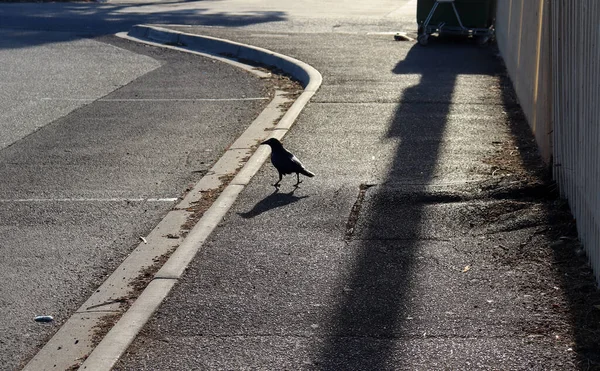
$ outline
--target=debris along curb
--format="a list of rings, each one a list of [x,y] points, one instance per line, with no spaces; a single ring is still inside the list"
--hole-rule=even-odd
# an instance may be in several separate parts
[[[166,297],[211,232],[218,224],[235,201],[237,197],[268,157],[269,151],[265,148],[258,148],[246,163],[239,161],[239,165],[244,165],[203,215],[132,305],[109,331],[81,365],[81,370],[110,370],[125,351],[148,320]],[[304,62],[264,49],[216,38],[187,34],[150,26],[134,26],[127,38],[145,42],[151,41],[161,43],[178,50],[194,52],[203,52],[219,59],[225,56],[241,60],[250,60],[261,65],[276,68],[290,75],[301,82],[304,90],[275,126],[271,136],[281,139],[291,127],[301,111],[321,85],[322,77],[318,71]],[[202,179],[196,186],[176,208],[173,212],[180,212],[192,205],[190,199],[197,199],[202,196],[201,192],[213,189],[200,184]],[[248,132],[255,131],[254,125],[260,116],[232,146],[230,150],[247,147]],[[268,132],[261,128],[262,135]],[[273,124],[273,118],[267,124]],[[269,110],[268,106],[262,114]]]

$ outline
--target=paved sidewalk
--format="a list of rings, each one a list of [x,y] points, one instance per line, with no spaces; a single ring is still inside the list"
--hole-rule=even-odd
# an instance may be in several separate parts
[[[182,280],[117,365],[116,370],[283,369],[363,370],[504,369],[571,370],[594,365],[598,351],[595,336],[599,313],[591,304],[599,304],[594,280],[574,242],[560,236],[574,236],[573,220],[561,201],[554,199],[535,154],[535,147],[494,50],[465,43],[439,42],[424,48],[410,42],[395,42],[391,36],[335,34],[255,34],[217,28],[185,28],[185,32],[198,32],[271,49],[309,63],[321,72],[325,81],[283,142],[317,177],[305,180],[295,192],[288,176],[278,193],[270,186],[278,177],[269,163],[263,167],[196,257]]]

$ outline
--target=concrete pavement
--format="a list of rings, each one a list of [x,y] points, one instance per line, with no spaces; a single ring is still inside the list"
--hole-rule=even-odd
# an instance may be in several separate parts
[[[574,224],[565,204],[555,198],[503,69],[493,50],[462,42],[433,42],[426,48],[376,35],[264,33],[254,34],[215,28],[184,28],[191,31],[264,47],[309,62],[323,74],[324,84],[305,109],[283,143],[318,175],[294,190],[288,177],[278,193],[270,185],[277,175],[269,165],[263,167],[198,254],[177,286],[114,369],[122,370],[239,369],[514,369],[565,370],[597,365],[598,296],[593,277],[574,241]]]

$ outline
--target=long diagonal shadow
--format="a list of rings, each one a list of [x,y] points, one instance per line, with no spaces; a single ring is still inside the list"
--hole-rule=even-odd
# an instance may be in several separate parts
[[[320,354],[319,368],[324,370],[359,369],[381,370],[390,368],[390,361],[397,367],[402,366],[389,358],[400,337],[406,335],[406,323],[412,299],[411,285],[414,280],[414,268],[423,218],[423,203],[419,203],[418,196],[425,192],[434,175],[451,107],[457,76],[461,74],[494,74],[489,65],[497,64],[487,53],[470,45],[460,44],[453,45],[439,44],[425,48],[415,45],[393,69],[394,74],[421,74],[420,82],[404,91],[387,133],[388,137],[401,138],[387,176],[381,186],[371,188],[365,199],[369,206],[359,219],[355,234],[348,247],[354,250],[356,257],[338,305],[330,326],[331,331]]]

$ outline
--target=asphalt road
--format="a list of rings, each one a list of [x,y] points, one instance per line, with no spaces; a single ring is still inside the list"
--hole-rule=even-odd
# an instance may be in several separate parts
[[[7,144],[0,151],[0,250],[3,258],[0,262],[0,319],[0,360],[3,369],[14,369],[35,352],[139,242],[174,204],[174,200],[202,176],[269,101],[269,92],[264,82],[242,70],[200,57],[141,45],[109,36],[92,40],[79,40],[59,49],[72,54],[59,54],[68,60],[69,71],[48,73],[48,91],[33,92],[39,100],[34,100],[24,91],[30,101],[41,103],[26,112],[40,117],[35,124],[25,117],[3,119],[2,136]],[[56,119],[44,114],[43,102],[65,102],[65,111],[79,103],[79,108]],[[50,36],[46,45],[14,50],[9,54],[21,59],[26,53],[46,55],[55,47]],[[35,315],[53,315],[56,321],[51,324],[42,324],[32,321]],[[101,75],[92,77],[87,88],[96,87],[89,95],[83,86],[93,70]],[[43,63],[64,67],[59,60],[45,59]],[[82,48],[88,48],[92,53],[76,55]],[[31,63],[25,68],[44,68]],[[28,74],[22,69],[23,79],[27,81]],[[10,76],[19,84],[17,74]]]
[[[81,39],[67,33],[19,30],[0,30],[0,79],[2,86],[0,105],[0,149],[4,148],[38,129],[78,108],[95,100],[130,82],[140,76],[161,66],[159,62],[149,57],[86,38]]]
[[[318,1],[303,2],[285,1],[276,3],[233,1],[152,2],[66,3],[34,3],[0,4],[0,53],[2,89],[0,103],[0,253],[0,278],[5,283],[0,289],[0,362],[8,369],[16,368],[35,353],[69,315],[122,260],[172,205],[172,201],[202,176],[220,154],[256,115],[267,100],[243,100],[267,95],[263,83],[234,68],[193,56],[136,45],[108,36],[139,23],[177,24],[239,27],[256,33],[294,30],[299,32],[358,33],[406,30],[413,25],[413,18],[405,18],[404,8],[409,1],[382,0],[367,4],[358,0],[337,8]],[[52,315],[57,319],[51,324],[34,323],[33,316]],[[224,98],[229,100],[206,102],[204,98]]]
[[[224,369],[307,370],[426,370],[491,369],[578,370],[597,367],[597,312],[592,309],[599,297],[591,270],[560,237],[575,234],[572,216],[548,190],[535,143],[494,50],[463,41],[439,40],[424,48],[413,42],[395,42],[390,36],[299,33],[240,33],[235,30],[202,27],[185,29],[268,48],[309,62],[323,74],[323,84],[283,141],[315,175],[295,190],[293,177],[285,178],[278,193],[270,186],[277,174],[268,164],[259,171],[192,262],[183,277],[116,366],[114,370],[201,370]]]

